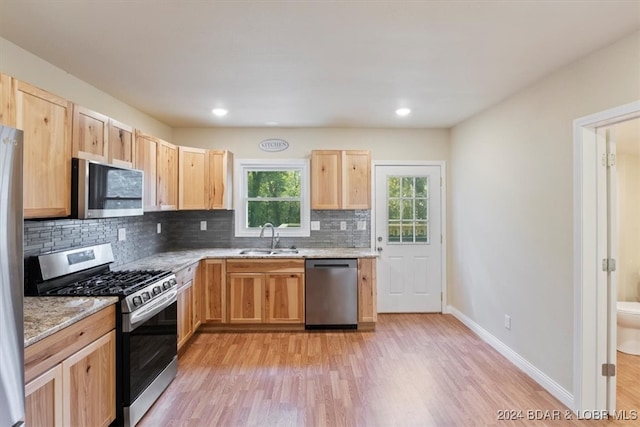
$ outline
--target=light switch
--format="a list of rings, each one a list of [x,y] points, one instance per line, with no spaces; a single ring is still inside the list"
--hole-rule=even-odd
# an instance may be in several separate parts
[[[126,228],[119,228],[118,231],[118,241],[125,241],[126,239]]]
[[[362,231],[366,230],[366,221],[358,221],[357,224],[357,230]]]
[[[202,231],[206,231],[207,229],[207,221],[200,221],[200,230]]]
[[[320,221],[311,221],[310,226],[312,231],[316,231],[320,230]]]
[[[341,221],[340,224],[340,229],[341,231],[345,231],[347,228],[347,226],[346,221]]]

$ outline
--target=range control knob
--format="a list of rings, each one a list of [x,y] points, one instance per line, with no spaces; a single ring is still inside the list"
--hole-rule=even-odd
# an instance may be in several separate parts
[[[162,290],[161,286],[156,286],[154,287],[152,292],[154,296],[159,294],[163,291]]]
[[[171,278],[173,279],[170,279],[170,283],[172,287],[173,286],[177,285],[177,280],[175,278]]]
[[[168,281],[163,282],[163,286],[162,284],[163,289],[167,290],[168,289],[171,287],[171,283]]]
[[[142,298],[139,296],[135,296],[132,301],[134,306],[138,306],[142,305]]]
[[[149,293],[147,292],[143,292],[142,295],[142,300],[145,302],[151,299],[151,297]]]

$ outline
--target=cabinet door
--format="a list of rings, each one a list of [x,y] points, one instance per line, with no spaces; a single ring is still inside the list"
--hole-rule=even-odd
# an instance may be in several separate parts
[[[312,209],[340,209],[342,200],[342,158],[341,151],[337,150],[317,150],[312,152],[311,161],[311,205]]]
[[[111,331],[65,360],[62,364],[64,398],[63,409],[63,424],[74,426],[108,426],[115,418],[115,331]]]
[[[377,311],[376,300],[377,296],[376,287],[376,258],[362,258],[358,260],[358,323],[372,323],[377,321]]]
[[[109,163],[129,167],[133,167],[133,151],[134,129],[131,127],[111,119],[109,122],[109,134],[108,138],[109,156]]]
[[[158,140],[157,161],[157,206],[162,210],[177,210],[178,206],[178,151],[176,146],[165,141]]]
[[[177,298],[177,311],[178,333],[178,350],[185,344],[192,334],[193,330],[192,297],[193,286],[193,281],[189,281],[182,286],[178,291]]]
[[[209,158],[207,150],[187,147],[179,147],[179,174],[178,178],[179,192],[179,202],[178,207],[182,210],[205,210],[209,208]]]
[[[371,195],[371,160],[369,151],[360,151],[351,150],[343,152],[342,162],[343,168],[342,209],[370,209],[371,205],[370,201]]]
[[[196,270],[194,276],[193,282],[192,301],[192,332],[193,334],[202,323],[202,312],[203,290],[204,281],[203,278],[204,274],[203,269],[200,265],[196,265]]]
[[[23,173],[24,197],[23,202],[25,218],[62,217],[70,215],[71,171],[71,128],[72,104],[66,100],[20,81],[15,81],[16,127],[24,130],[24,166]]]
[[[15,81],[11,76],[0,73],[0,124],[12,127],[16,127],[16,113],[14,95],[14,87]]]
[[[204,275],[205,283],[204,287],[205,297],[205,322],[220,323],[226,323],[226,261],[223,259],[209,259],[204,261]]]
[[[74,104],[73,109],[72,155],[73,157],[84,158],[104,162],[108,162],[109,153],[108,152],[109,118],[104,115]]]
[[[63,427],[63,410],[62,365],[59,364],[36,378],[25,385],[25,426],[40,426]]]
[[[135,152],[134,167],[144,171],[144,190],[143,199],[144,211],[152,211],[157,210],[156,195],[157,149],[157,142],[153,137],[137,132],[136,131],[135,146]]]
[[[232,209],[232,193],[233,171],[233,153],[227,151],[209,150],[209,180],[210,184],[209,189],[210,209]]]
[[[232,273],[227,276],[228,294],[228,310],[230,323],[263,323],[264,319],[264,274],[254,274]]]
[[[267,287],[265,297],[267,312],[266,323],[304,323],[304,273],[291,273],[289,274],[267,274],[266,279]]]

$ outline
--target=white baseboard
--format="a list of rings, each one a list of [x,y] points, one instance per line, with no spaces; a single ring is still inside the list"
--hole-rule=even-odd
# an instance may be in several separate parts
[[[459,320],[472,331],[512,363],[519,368],[561,402],[569,408],[574,408],[574,396],[552,379],[509,347],[453,306],[449,305],[446,310]]]

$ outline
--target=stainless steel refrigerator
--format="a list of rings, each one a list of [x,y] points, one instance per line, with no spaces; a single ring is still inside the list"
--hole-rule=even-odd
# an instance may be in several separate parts
[[[22,425],[25,417],[24,386],[24,342],[23,319],[23,298],[24,292],[23,273],[23,136],[22,131],[0,125],[0,367],[0,427]]]

